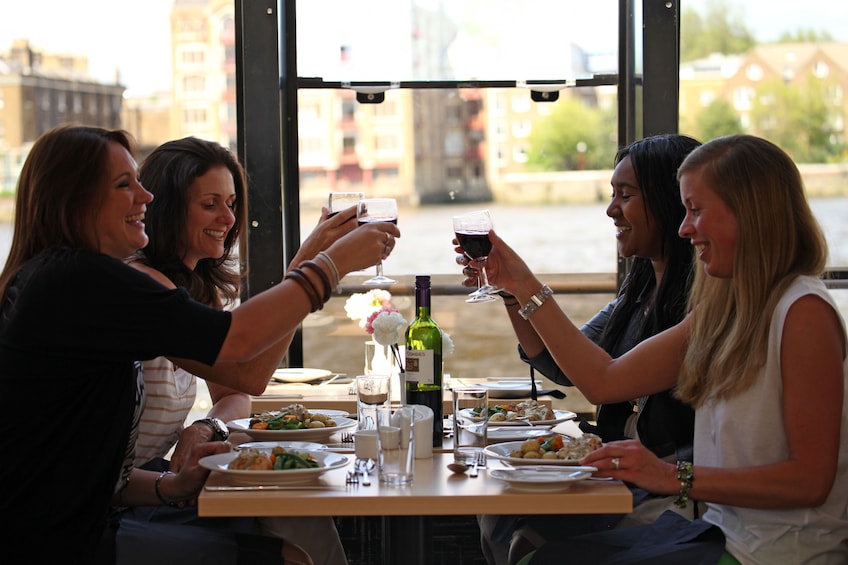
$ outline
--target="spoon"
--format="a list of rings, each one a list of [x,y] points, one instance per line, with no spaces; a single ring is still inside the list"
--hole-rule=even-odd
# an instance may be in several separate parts
[[[447,465],[447,468],[451,471],[458,474],[463,474],[469,469],[468,465],[462,463],[456,462],[452,462]]]

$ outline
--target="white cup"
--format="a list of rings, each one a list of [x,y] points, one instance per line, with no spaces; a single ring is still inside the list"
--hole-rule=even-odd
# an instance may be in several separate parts
[[[354,434],[355,455],[357,459],[362,459],[366,460],[370,459],[377,461],[378,457],[377,442],[377,433],[376,429],[364,429],[362,430],[357,430]]]
[[[452,388],[452,412],[454,439],[454,461],[469,464],[473,463],[487,444],[488,410],[488,389],[480,387]],[[474,414],[479,410],[479,415]]]
[[[394,408],[381,406],[377,407],[377,434],[378,468],[380,480],[384,484],[401,486],[413,484],[413,476],[415,446],[414,435],[414,407],[410,405],[405,405]]]

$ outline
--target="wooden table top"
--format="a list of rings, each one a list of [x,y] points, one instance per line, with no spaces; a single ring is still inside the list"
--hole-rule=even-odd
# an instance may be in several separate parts
[[[415,460],[414,484],[406,488],[380,484],[375,472],[370,486],[345,485],[346,472],[352,465],[354,455],[348,455],[352,463],[347,467],[329,471],[314,483],[334,487],[326,490],[218,491],[203,490],[198,499],[198,513],[202,516],[411,516],[501,514],[626,513],[632,512],[632,495],[622,482],[588,480],[577,482],[565,491],[532,493],[514,491],[504,482],[489,476],[487,470],[482,470],[477,478],[453,474],[445,466],[454,459],[452,453],[435,453],[433,458]],[[226,475],[212,471],[206,485],[228,485]],[[488,469],[502,468],[501,462],[490,460]]]

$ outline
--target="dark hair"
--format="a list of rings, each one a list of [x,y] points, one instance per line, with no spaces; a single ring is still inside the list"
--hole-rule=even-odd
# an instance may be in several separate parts
[[[702,144],[691,137],[677,134],[653,136],[636,141],[618,151],[614,161],[616,165],[626,158],[630,158],[646,207],[650,210],[662,238],[662,252],[667,259],[665,271],[650,308],[640,338],[644,339],[676,324],[686,315],[688,293],[692,279],[693,250],[688,240],[679,237],[678,231],[685,215],[685,209],[681,202],[677,177],[677,169],[689,153]],[[601,341],[601,346],[610,351],[623,336],[629,321],[638,306],[637,301],[642,291],[651,291],[656,283],[654,270],[649,258],[635,257],[620,289],[620,299],[610,318]]]
[[[118,143],[133,154],[134,142],[128,132],[87,126],[63,125],[43,133],[35,142],[27,157],[18,181],[12,243],[5,267],[0,277],[0,295],[4,294],[9,281],[25,263],[49,248],[64,246],[80,249],[97,250],[99,246],[95,233],[91,228],[106,194],[110,142]]]
[[[143,186],[154,195],[154,200],[148,204],[145,220],[149,243],[138,255],[141,261],[164,274],[176,285],[187,289],[191,296],[200,302],[218,307],[237,298],[241,279],[240,270],[232,255],[246,218],[246,179],[244,171],[237,159],[230,151],[217,143],[192,137],[187,137],[161,144],[146,158],[139,170],[139,177]],[[188,205],[188,189],[196,179],[217,166],[225,166],[232,175],[235,188],[235,199],[233,203],[234,223],[224,242],[224,254],[220,257],[199,260],[194,270],[188,269],[178,251],[187,247],[185,228]]]

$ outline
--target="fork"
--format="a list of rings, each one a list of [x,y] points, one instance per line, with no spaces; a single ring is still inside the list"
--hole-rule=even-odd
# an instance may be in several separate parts
[[[364,460],[362,459],[357,459],[355,465],[358,471],[362,477],[362,486],[370,486],[371,482],[370,480],[369,473],[373,470],[375,463],[373,459]]]
[[[354,443],[355,439],[353,434],[348,432],[343,432],[341,438],[341,442],[344,443]]]
[[[481,450],[477,455],[472,465],[472,467],[469,473],[469,477],[474,478],[478,476],[478,468],[485,468],[486,462],[486,456]]]

